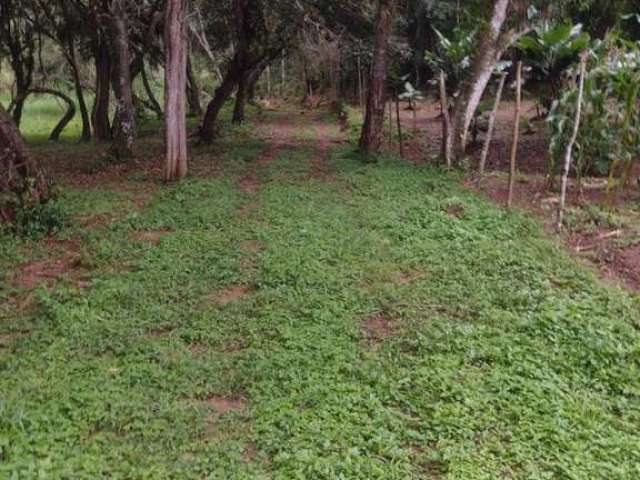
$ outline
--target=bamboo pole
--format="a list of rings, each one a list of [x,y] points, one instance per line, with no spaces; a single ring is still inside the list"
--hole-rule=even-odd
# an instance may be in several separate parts
[[[582,104],[584,93],[584,87],[586,72],[587,55],[584,52],[581,57],[580,72],[580,80],[576,111],[572,135],[566,150],[560,200],[558,208],[557,221],[557,229],[560,230],[562,229],[564,213],[566,202],[566,197],[568,182],[568,178],[572,161],[572,152],[578,136],[582,111]]]
[[[517,64],[516,81],[516,105],[514,119],[514,130],[510,161],[509,184],[507,206],[508,210],[512,208],[513,201],[516,170],[516,166],[520,128],[521,103],[522,91],[522,63],[520,60]]]
[[[502,95],[507,76],[505,72],[501,76],[493,109],[490,116],[488,129],[480,161],[478,174],[477,185],[480,186],[483,178],[487,159],[489,152],[495,126],[496,119],[501,101]]]

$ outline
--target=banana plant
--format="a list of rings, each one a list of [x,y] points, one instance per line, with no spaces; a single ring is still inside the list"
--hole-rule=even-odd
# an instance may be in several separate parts
[[[414,133],[417,133],[417,114],[416,110],[417,108],[416,104],[424,98],[421,92],[414,87],[410,82],[406,81],[404,84],[404,91],[399,95],[399,99],[407,101],[411,110],[413,114],[413,127]]]
[[[535,29],[533,33],[520,39],[517,46],[524,56],[524,62],[530,67],[529,78],[531,83],[537,85],[540,89],[540,105],[548,112],[554,99],[558,98],[567,69],[578,62],[579,54],[589,46],[590,38],[588,34],[583,32],[582,25],[562,24],[555,25],[548,21],[544,21]]]

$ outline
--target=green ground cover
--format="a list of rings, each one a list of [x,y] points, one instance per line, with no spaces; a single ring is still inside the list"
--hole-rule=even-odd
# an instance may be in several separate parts
[[[118,212],[116,220],[89,229],[71,224],[59,237],[79,239],[81,264],[88,283],[81,288],[73,277],[29,294],[10,281],[19,265],[52,255],[42,242],[1,237],[0,342],[0,478],[431,479],[638,479],[640,475],[640,306],[637,296],[604,284],[572,260],[529,216],[504,211],[461,187],[456,180],[433,168],[409,166],[392,157],[366,166],[353,157],[349,144],[330,147],[325,164],[331,176],[314,175],[314,138],[306,116],[296,119],[304,129],[294,143],[270,152],[270,161],[259,161],[270,148],[268,140],[250,140],[248,128],[211,147],[197,147],[199,162],[215,152],[220,172],[217,176],[192,178],[179,186],[158,188],[141,211],[129,191],[63,188],[62,205],[73,218],[96,212]],[[257,179],[260,187],[248,192],[239,187],[248,174]],[[276,124],[291,113],[266,113],[264,122]],[[29,300],[27,308],[17,308],[15,298]]]

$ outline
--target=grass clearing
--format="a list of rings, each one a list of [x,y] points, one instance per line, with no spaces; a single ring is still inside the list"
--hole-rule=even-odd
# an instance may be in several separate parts
[[[258,161],[269,149],[268,141],[223,142],[196,150],[199,163],[220,148],[226,153],[215,162],[218,175],[192,178],[180,185],[155,190],[140,210],[129,193],[66,189],[62,204],[77,218],[89,212],[119,212],[105,224],[82,229],[75,225],[62,236],[79,237],[92,281],[86,289],[64,280],[30,294],[10,284],[10,272],[20,265],[48,255],[45,243],[1,237],[3,274],[0,315],[0,477],[30,478],[437,479],[551,478],[632,479],[640,477],[640,304],[638,297],[599,282],[593,273],[579,266],[528,215],[507,213],[462,187],[458,181],[433,168],[409,166],[392,157],[367,166],[353,159],[348,145],[328,150],[331,179],[312,177],[311,125],[297,141],[271,152],[269,161]],[[238,186],[250,170],[261,188],[246,193]],[[33,309],[18,311],[16,301],[32,295]],[[268,112],[263,120],[276,126],[285,113]],[[146,232],[164,232],[153,243],[138,236]]]

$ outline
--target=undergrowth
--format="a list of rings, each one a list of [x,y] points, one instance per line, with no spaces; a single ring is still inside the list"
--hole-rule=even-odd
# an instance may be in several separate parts
[[[637,297],[602,284],[544,236],[538,224],[524,215],[506,212],[478,198],[436,169],[408,166],[391,157],[369,166],[348,156],[349,147],[333,149],[329,165],[335,174],[330,180],[312,178],[309,146],[281,150],[268,165],[255,163],[265,144],[228,144],[220,176],[192,179],[178,186],[163,188],[141,212],[131,210],[103,227],[73,232],[82,237],[83,255],[91,264],[92,282],[85,290],[65,281],[36,291],[37,306],[21,313],[4,303],[0,316],[0,478],[431,479],[637,479],[640,475],[640,308]],[[88,190],[63,196],[70,212],[127,208],[127,197]],[[39,244],[2,239],[2,253],[19,253],[21,263],[37,253]],[[252,168],[261,185],[257,193],[243,193],[237,185]],[[215,412],[218,398],[232,399],[245,406],[223,413]],[[373,336],[367,326],[371,318],[383,318],[390,328]],[[9,271],[18,264],[4,260],[5,284],[13,295],[24,295],[9,284]],[[157,244],[139,239],[140,232],[162,232]],[[219,301],[232,289],[243,293],[232,301]]]

